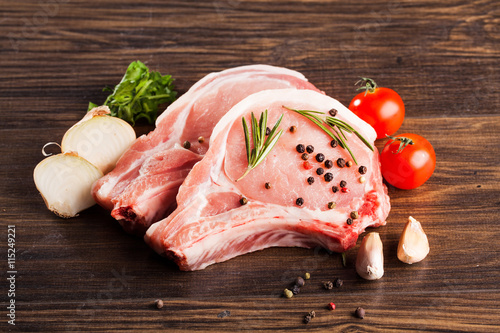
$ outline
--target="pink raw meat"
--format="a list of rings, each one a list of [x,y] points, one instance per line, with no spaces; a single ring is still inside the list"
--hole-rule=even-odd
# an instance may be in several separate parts
[[[152,225],[145,235],[146,242],[157,252],[174,260],[182,270],[195,270],[202,269],[211,264],[224,261],[239,255],[273,246],[322,247],[339,252],[345,251],[355,245],[358,236],[366,227],[383,225],[390,209],[389,197],[381,176],[378,150],[372,151],[353,134],[346,133],[347,141],[358,162],[350,167],[339,167],[336,163],[338,158],[353,161],[348,152],[344,148],[330,146],[331,138],[317,126],[302,116],[283,107],[327,112],[333,108],[338,110],[337,118],[346,121],[372,144],[377,136],[372,127],[355,115],[336,100],[315,91],[282,89],[259,92],[248,97],[236,105],[222,118],[213,131],[209,150],[202,161],[196,164],[181,186],[177,197],[178,207],[170,216]],[[249,124],[251,111],[258,117],[266,108],[269,113],[268,127],[272,127],[282,113],[284,116],[280,126],[285,131],[276,145],[265,160],[240,181],[236,182],[248,166],[241,119],[243,115]],[[314,149],[307,162],[314,166],[310,170],[304,167],[305,162],[295,148],[298,144],[313,145]],[[334,164],[330,169],[315,159],[316,153],[321,153]],[[348,191],[332,191],[333,186],[340,187],[340,181],[345,181]],[[355,210],[360,215],[349,225],[347,220]],[[359,166],[367,167],[366,174],[360,175]],[[324,177],[328,171],[334,178],[330,182]],[[299,197],[305,201],[301,207],[295,203]],[[321,166],[326,173],[320,176],[316,172]],[[239,202],[242,197],[248,198],[248,203],[243,205]],[[336,208],[329,209],[328,202],[336,202]],[[312,176],[315,182],[310,185],[306,180]],[[293,133],[288,129],[294,125],[298,129]],[[268,181],[271,185],[270,190],[264,186]],[[362,175],[366,181],[359,181]]]
[[[247,96],[255,92],[268,89],[289,88],[318,90],[298,72],[283,68],[264,65],[251,65],[229,69],[221,72],[209,74],[199,81],[187,92],[165,110],[156,121],[156,129],[145,136],[140,136],[118,162],[116,168],[94,184],[92,192],[97,203],[112,211],[111,215],[116,218],[127,232],[143,235],[150,224],[163,218],[176,207],[175,198],[178,188],[195,163],[201,159],[208,149],[211,132],[218,121],[232,106]],[[185,150],[182,145],[187,140],[192,146]],[[198,137],[203,137],[205,142],[199,143]]]

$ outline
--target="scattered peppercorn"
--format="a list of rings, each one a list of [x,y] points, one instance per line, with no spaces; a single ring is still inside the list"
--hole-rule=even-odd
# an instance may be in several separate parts
[[[221,312],[216,316],[219,318],[224,318],[230,316],[230,312],[229,310],[225,310]]]
[[[333,179],[333,174],[329,172],[325,174],[324,178],[326,182],[331,182]]]
[[[306,272],[304,275],[304,279],[306,280],[310,279],[310,273]]]
[[[316,171],[317,175],[322,175],[324,173],[324,169],[320,167],[320,169],[319,167]]]
[[[246,205],[248,203],[248,199],[244,197],[242,197],[241,199],[240,197],[240,201],[239,199],[241,205]]]
[[[299,277],[296,278],[295,284],[300,287],[304,286],[305,284],[305,282],[303,278],[299,276]]]
[[[365,166],[361,166],[358,168],[358,172],[361,174],[365,174],[367,171],[367,167]]]
[[[266,127],[266,135],[269,135],[271,133],[271,129],[268,127]]]
[[[312,153],[314,152],[314,147],[312,145],[308,145],[306,148],[306,151],[311,154]]]
[[[271,189],[272,185],[271,187],[271,184],[268,182],[265,183],[265,188],[267,189]]]
[[[290,130],[291,133],[295,133],[297,131],[297,127],[295,126],[291,126],[289,130]]]
[[[332,290],[333,288],[333,283],[330,281],[327,281],[323,282],[323,287],[328,290]]]
[[[183,144],[183,147],[186,149],[190,149],[191,145],[189,141],[185,141]]]
[[[346,164],[347,167],[351,167],[353,165],[352,161],[347,161]]]
[[[337,162],[338,167],[342,168],[345,167],[345,160],[343,158],[339,158],[338,157]]]
[[[346,187],[347,183],[345,180],[341,180],[340,183],[340,187]]]
[[[355,311],[355,316],[358,318],[363,319],[365,315],[365,311],[362,307],[358,307]]]
[[[333,162],[330,160],[326,160],[324,164],[325,164],[325,167],[329,169],[333,167]]]
[[[341,190],[342,193],[349,193],[349,189],[345,187],[342,187]]]
[[[314,183],[314,177],[310,176],[312,177],[308,177],[307,180],[308,184],[311,185]]]
[[[332,190],[334,194],[335,193],[339,191],[339,188],[336,186],[332,186]]]
[[[356,211],[352,211],[350,214],[350,215],[352,219],[356,219],[359,218],[359,213]]]
[[[335,117],[336,116],[338,111],[337,110],[332,108],[329,112],[329,114],[333,117]]]
[[[201,144],[205,142],[205,138],[203,136],[199,136],[201,137],[198,137],[198,142]]]
[[[283,294],[286,298],[291,298],[293,297],[293,293],[292,291],[288,289],[284,289]]]
[[[304,319],[304,323],[307,324],[311,321],[312,318],[309,314],[305,316]]]
[[[305,146],[302,144],[298,144],[296,147],[296,151],[299,153],[304,153],[305,151]]]
[[[298,285],[294,285],[291,290],[294,296],[295,295],[296,295],[300,293],[300,287]]]
[[[304,160],[308,160],[309,156],[307,153],[303,153],[301,156],[302,159]]]
[[[311,316],[311,318],[315,318],[316,316],[315,311],[313,310],[309,312],[309,316]]]
[[[333,148],[337,147],[338,143],[336,139],[333,139],[332,141],[331,139],[330,146]]]
[[[156,301],[155,299],[155,304],[156,308],[161,309],[164,305],[163,301],[161,299],[157,299]]]
[[[321,163],[322,162],[324,161],[325,157],[325,155],[321,153],[318,153],[316,156],[316,160]]]
[[[313,166],[309,161],[305,161],[303,164],[304,168],[307,170],[312,169],[313,167]]]
[[[328,205],[329,210],[330,209],[334,209],[336,207],[336,203],[334,202],[329,202]]]
[[[334,309],[335,311],[336,306],[332,301],[331,304],[330,302],[328,306],[329,310],[333,311]]]
[[[339,288],[343,286],[343,280],[339,279],[341,278],[336,278],[334,282],[335,287]]]
[[[363,176],[360,176],[358,180],[360,183],[364,183],[366,180],[367,179]]]
[[[352,225],[353,221],[353,219],[351,218],[347,218],[346,222],[348,226],[349,225]]]
[[[304,199],[300,197],[296,199],[296,205],[301,206],[304,204]]]

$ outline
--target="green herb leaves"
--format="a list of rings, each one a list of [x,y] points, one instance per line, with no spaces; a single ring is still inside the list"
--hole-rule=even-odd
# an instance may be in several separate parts
[[[157,117],[158,105],[165,103],[170,103],[174,101],[177,93],[173,89],[173,78],[169,75],[162,76],[159,72],[154,71],[150,72],[146,65],[139,61],[135,61],[130,64],[124,76],[119,84],[113,89],[105,88],[104,91],[112,91],[104,103],[110,108],[112,116],[118,117],[134,125],[137,120],[144,117],[150,124],[153,124]],[[98,105],[91,102],[89,104],[89,110]]]
[[[238,181],[245,177],[249,172],[261,163],[273,148],[284,131],[282,130],[277,131],[283,117],[283,113],[280,117],[266,138],[267,122],[268,113],[266,109],[261,115],[258,122],[253,113],[251,115],[251,120],[252,136],[253,148],[251,148],[251,141],[248,124],[243,116],[242,118],[242,122],[245,139],[246,150],[247,154],[248,166],[243,175],[235,181]]]
[[[287,109],[295,112],[305,117],[314,123],[319,127],[332,138],[338,141],[340,147],[346,149],[352,157],[354,162],[358,164],[356,160],[354,155],[347,144],[347,138],[344,132],[353,133],[371,150],[373,151],[374,149],[368,141],[355,130],[355,129],[345,122],[337,118],[327,116],[326,120],[320,117],[320,115],[324,115],[324,113],[319,111],[301,110],[294,109],[284,106],[283,107]]]

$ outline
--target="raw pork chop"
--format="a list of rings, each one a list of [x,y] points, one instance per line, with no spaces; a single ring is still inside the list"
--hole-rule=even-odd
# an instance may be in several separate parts
[[[338,110],[337,118],[346,121],[372,144],[377,136],[373,128],[334,99],[314,91],[285,89],[263,91],[249,96],[236,105],[222,118],[213,131],[209,150],[202,161],[196,164],[180,188],[177,198],[178,207],[169,217],[152,225],[145,235],[146,242],[158,253],[173,259],[182,270],[198,270],[217,262],[221,262],[242,254],[274,246],[323,247],[340,253],[355,245],[358,236],[366,227],[383,225],[390,209],[389,197],[381,176],[378,151],[372,151],[353,134],[346,134],[348,144],[359,164],[341,168],[337,164],[337,158],[353,161],[348,152],[340,147],[331,148],[331,138],[313,123],[302,116],[283,107],[327,112],[333,108]],[[268,126],[272,128],[281,114],[285,115],[280,126],[284,133],[265,160],[240,181],[236,182],[248,166],[241,119],[244,115],[249,125],[251,111],[258,117],[265,109],[269,110]],[[314,149],[306,163],[296,148],[297,144],[312,145]],[[325,160],[321,163],[316,160],[317,153],[325,154]],[[360,216],[347,223],[353,212]],[[333,167],[327,168],[326,160],[333,160]],[[329,202],[337,203],[335,208],[329,209]],[[240,201],[244,196],[249,202],[243,205]],[[298,197],[303,199],[303,205],[296,204]],[[358,171],[360,166],[366,167],[366,173]],[[296,127],[295,133],[288,130],[292,126]],[[309,184],[308,177],[313,177],[314,182]],[[325,172],[318,176],[319,167]],[[346,190],[341,190],[341,181]]]
[[[218,120],[235,104],[252,93],[266,89],[291,88],[317,90],[312,84],[308,83],[304,76],[296,71],[265,65],[252,65],[239,67],[208,75],[199,81],[186,93],[167,108],[157,120],[156,129],[145,136],[141,136],[122,157],[113,171],[95,183],[92,192],[97,203],[112,211],[111,215],[119,221],[126,231],[143,235],[150,224],[163,218],[175,208],[175,198],[179,187],[195,163],[201,159],[207,150],[211,133]],[[190,149],[184,149],[182,145],[186,141],[190,142]]]

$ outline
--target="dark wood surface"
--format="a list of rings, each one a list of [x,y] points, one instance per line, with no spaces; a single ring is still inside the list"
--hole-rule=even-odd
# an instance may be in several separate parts
[[[120,330],[235,331],[242,330],[378,332],[407,331],[500,332],[500,143],[500,7],[497,1],[212,1],[19,1],[5,0],[0,5],[0,160],[0,205],[2,269],[0,331],[109,331]],[[385,276],[377,282],[364,281],[355,274],[354,263],[357,247],[347,252],[347,267],[342,267],[339,254],[295,248],[273,248],[242,256],[197,272],[180,272],[173,263],[154,254],[141,240],[125,234],[104,209],[95,206],[71,220],[61,220],[47,210],[31,179],[34,166],[42,159],[41,148],[48,141],[60,141],[65,131],[85,114],[88,102],[104,101],[103,86],[117,84],[130,61],[141,60],[152,69],[175,76],[177,89],[181,94],[205,74],[240,65],[262,63],[282,66],[301,71],[312,83],[346,105],[355,94],[353,84],[361,74],[398,91],[406,104],[406,119],[399,133],[414,132],[425,136],[434,145],[438,161],[434,176],[424,185],[410,192],[389,187],[392,209],[385,227],[378,228],[385,246]],[[426,260],[416,265],[405,265],[396,258],[397,240],[409,214],[421,221],[429,237],[431,252]],[[6,307],[12,297],[7,297],[7,225],[16,225],[16,326],[9,325]],[[306,271],[312,276],[300,294],[291,300],[280,297],[282,290]],[[330,293],[322,288],[322,281],[342,277],[345,286]],[[314,309],[318,315],[307,325],[302,323],[303,315]],[[366,308],[366,317],[361,320],[352,315],[357,306]],[[154,308],[153,300],[161,297],[166,305],[160,310]],[[329,302],[335,302],[338,308],[332,313],[325,308]],[[224,310],[230,311],[230,317],[217,317]],[[138,132],[146,132],[152,128],[139,125]]]

